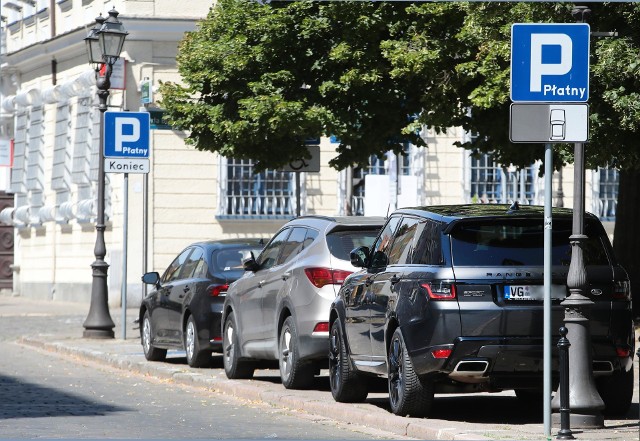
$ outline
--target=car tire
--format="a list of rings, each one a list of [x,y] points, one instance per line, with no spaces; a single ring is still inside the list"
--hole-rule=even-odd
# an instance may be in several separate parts
[[[142,344],[145,357],[148,361],[165,361],[167,350],[154,347],[152,342],[155,334],[152,326],[149,312],[145,311],[141,328],[141,344]]]
[[[223,330],[223,364],[227,378],[232,379],[247,379],[252,378],[255,368],[253,363],[245,360],[241,360],[238,341],[237,329],[234,314],[230,313],[226,318]]]
[[[279,344],[279,366],[282,383],[286,389],[304,389],[308,388],[313,384],[315,367],[310,363],[301,361],[299,358],[298,346],[299,342],[294,318],[290,316],[285,319],[280,333]]]
[[[427,416],[430,412],[434,397],[434,391],[433,382],[419,378],[413,368],[411,360],[408,354],[401,330],[397,328],[394,333],[388,351],[388,372],[389,400],[392,412],[397,415],[419,417]]]
[[[184,334],[184,346],[188,365],[193,368],[200,368],[209,367],[211,363],[211,351],[201,349],[198,334],[198,330],[193,315],[189,315],[183,334]]]
[[[611,376],[598,378],[596,382],[597,389],[605,405],[603,412],[604,416],[621,416],[626,415],[629,410],[631,405],[634,386],[634,377],[633,368],[626,372],[615,371]]]
[[[340,322],[337,319],[332,325],[330,335],[329,369],[330,381],[330,386],[333,398],[338,402],[350,403],[363,402],[366,398],[368,394],[368,387],[365,379],[352,368],[350,363]]]

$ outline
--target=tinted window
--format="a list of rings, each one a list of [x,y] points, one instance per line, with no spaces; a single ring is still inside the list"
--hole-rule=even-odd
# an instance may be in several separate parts
[[[378,234],[379,230],[373,230],[338,231],[329,233],[326,238],[328,247],[331,254],[335,257],[342,260],[350,260],[349,253],[355,248],[362,246],[371,247],[375,239]]]
[[[441,225],[436,222],[428,220],[424,220],[419,223],[417,227],[416,236],[418,239],[415,245],[411,262],[415,264],[436,265],[443,265],[443,260],[441,242]]]
[[[161,280],[163,284],[173,281],[179,278],[182,267],[192,249],[190,248],[181,253],[171,264],[167,269],[164,274]]]
[[[267,245],[258,258],[258,263],[261,269],[266,269],[271,267],[275,265],[287,237],[291,229],[288,228],[283,230],[274,237]]]
[[[282,248],[282,251],[278,260],[278,264],[282,264],[287,262],[294,258],[302,249],[307,232],[306,228],[296,227],[292,229],[292,230],[286,242]]]
[[[182,269],[181,278],[186,279],[186,278],[197,277],[195,274],[195,271],[198,266],[201,268],[204,266],[202,265],[203,259],[203,250],[199,248],[195,248],[191,254],[185,262]]]
[[[542,266],[544,262],[544,228],[541,221],[521,220],[501,220],[499,223],[495,221],[463,223],[454,229],[451,234],[453,264],[460,266],[508,266],[529,265]],[[554,221],[552,233],[552,265],[558,265],[569,266],[571,258],[571,246],[569,242],[572,228],[570,221]],[[588,223],[584,231],[588,238],[584,246],[584,257],[585,265],[609,265],[607,255],[602,242],[596,230],[595,225]]]
[[[257,248],[255,249],[223,249],[214,251],[212,255],[212,273],[232,271],[243,271],[243,262],[251,257],[251,251],[256,256],[260,255],[261,249]]]
[[[396,232],[394,241],[388,253],[388,264],[401,264],[408,263],[411,261],[410,257],[413,253],[415,243],[416,233],[418,226],[418,219],[409,217],[404,217]]]
[[[390,218],[377,239],[373,247],[371,254],[371,267],[382,267],[388,265],[388,252],[392,242],[394,233],[400,220],[400,216],[396,216]]]

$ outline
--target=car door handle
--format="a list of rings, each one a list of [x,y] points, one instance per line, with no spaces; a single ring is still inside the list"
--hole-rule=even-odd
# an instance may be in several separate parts
[[[401,279],[395,275],[390,278],[390,282],[391,284],[395,284],[399,282]]]
[[[266,281],[264,280],[262,280],[258,282],[258,286],[261,287],[265,284]]]
[[[282,280],[286,280],[291,277],[291,273],[289,272],[285,272],[282,276]]]
[[[183,290],[185,293],[189,291],[190,291],[190,287],[188,286],[187,286],[183,288]]]

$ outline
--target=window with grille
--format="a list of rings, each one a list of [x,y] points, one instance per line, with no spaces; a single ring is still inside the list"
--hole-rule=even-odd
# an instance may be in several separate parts
[[[494,161],[490,154],[485,154],[478,157],[471,157],[470,175],[470,198],[473,203],[509,203],[516,201],[526,204],[536,204],[537,163],[524,168],[502,167]]]
[[[612,168],[601,168],[598,169],[599,185],[598,184],[599,193],[597,201],[597,211],[598,215],[601,220],[615,220],[617,204],[619,180],[619,170]]]
[[[223,185],[227,185],[222,193],[224,197],[224,201],[219,211],[218,217],[232,216],[267,217],[290,217],[295,214],[293,173],[268,169],[260,173],[254,174],[254,161],[228,158],[224,169],[226,176]]]

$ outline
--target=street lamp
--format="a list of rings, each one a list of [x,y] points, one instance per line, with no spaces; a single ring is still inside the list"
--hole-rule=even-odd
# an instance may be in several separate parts
[[[85,39],[89,63],[96,69],[96,85],[98,89],[100,120],[100,128],[97,209],[96,232],[96,240],[94,250],[95,260],[91,265],[93,274],[90,309],[87,317],[83,325],[85,329],[82,337],[89,338],[114,338],[114,323],[109,313],[107,277],[109,265],[105,262],[106,248],[104,239],[105,223],[105,192],[104,149],[104,114],[107,109],[107,100],[109,95],[110,81],[113,66],[119,57],[127,34],[122,24],[118,19],[118,13],[115,8],[108,12],[109,17],[105,19],[101,16],[96,19],[96,24],[89,32]]]
[[[573,222],[572,234],[569,238],[572,248],[567,284],[570,294],[561,304],[565,310],[564,320],[571,346],[569,353],[569,385],[570,395],[569,402],[571,426],[575,428],[604,428],[604,419],[601,412],[604,408],[604,403],[596,388],[593,373],[589,313],[594,302],[585,295],[588,287],[588,282],[583,250],[587,237],[584,233],[584,193],[585,171],[584,143],[576,143],[574,153],[574,177]],[[578,23],[586,23],[592,11],[587,6],[576,6],[571,13]],[[552,405],[553,409],[560,409],[559,394],[555,395]]]

